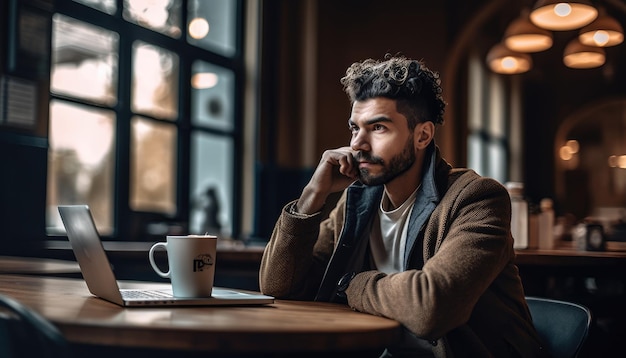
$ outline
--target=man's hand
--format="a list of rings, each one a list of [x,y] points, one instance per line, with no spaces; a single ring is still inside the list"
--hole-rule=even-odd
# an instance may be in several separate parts
[[[335,149],[325,151],[310,181],[304,189],[297,203],[297,212],[304,214],[312,214],[321,210],[329,194],[341,191],[346,188],[358,178],[358,164],[354,157],[356,152],[349,147],[342,147]]]

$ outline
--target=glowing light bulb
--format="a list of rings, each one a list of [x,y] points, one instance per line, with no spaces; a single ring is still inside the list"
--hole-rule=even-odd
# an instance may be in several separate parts
[[[573,156],[573,153],[571,152],[571,148],[566,145],[564,146],[562,146],[559,151],[560,157],[562,160],[567,161],[571,160]]]
[[[555,5],[554,9],[554,13],[558,16],[563,17],[565,17],[571,14],[572,10],[570,5],[566,3],[560,3]]]
[[[570,148],[571,153],[577,153],[579,150],[579,142],[576,140],[568,140],[566,144],[566,146]]]
[[[204,38],[208,34],[209,30],[209,24],[206,19],[202,18],[194,18],[189,24],[189,35],[195,39],[199,39]]]
[[[217,74],[213,73],[197,73],[192,76],[191,81],[192,87],[198,89],[207,89],[216,86],[219,80]]]
[[[518,64],[518,62],[515,58],[510,56],[506,56],[501,60],[501,64],[503,68],[509,70],[517,68]]]
[[[594,33],[593,38],[594,43],[598,46],[602,46],[606,45],[609,41],[609,35],[607,31],[601,30],[599,30]]]

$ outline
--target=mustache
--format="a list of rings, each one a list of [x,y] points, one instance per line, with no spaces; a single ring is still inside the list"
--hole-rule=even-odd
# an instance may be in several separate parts
[[[360,151],[359,150],[354,157],[355,158],[357,162],[365,161],[374,164],[384,164],[384,160],[380,157],[374,156],[367,152]]]

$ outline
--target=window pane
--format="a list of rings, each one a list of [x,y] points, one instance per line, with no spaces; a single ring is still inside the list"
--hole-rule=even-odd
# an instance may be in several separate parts
[[[232,71],[224,68],[201,61],[195,61],[192,68],[192,122],[197,125],[200,125],[227,130],[232,130],[234,126],[234,75]]]
[[[210,50],[214,51],[226,56],[234,56],[236,52],[236,11],[237,1],[229,0],[190,0],[188,7],[189,22],[187,39],[190,44]]]
[[[504,184],[507,180],[507,161],[506,150],[502,142],[498,141],[492,141],[488,144],[489,166],[489,171],[487,176],[491,177]]]
[[[181,34],[181,6],[182,0],[124,0],[123,18],[128,21],[175,38],[180,38]]]
[[[115,134],[115,115],[112,111],[96,109],[61,101],[53,100],[50,105],[49,151],[48,158],[47,221],[47,227],[50,234],[63,233],[64,229],[56,207],[62,204],[88,204],[91,208],[99,232],[105,236],[113,232],[113,207],[115,166],[114,162]]]
[[[475,170],[478,174],[484,175],[486,166],[485,159],[483,154],[484,150],[484,143],[479,134],[474,133],[469,135],[467,140],[468,154],[468,168]]]
[[[89,100],[98,103],[111,106],[117,102],[117,84],[118,72],[117,68],[118,48],[118,34],[56,13],[53,18],[51,84],[51,89],[53,93],[63,94]]]
[[[133,46],[132,91],[132,110],[137,113],[144,113],[155,117],[167,119],[175,119],[178,113],[178,75],[179,69],[178,60],[178,56],[171,52],[158,47],[143,42],[137,41]]]
[[[232,220],[231,216],[233,199],[233,142],[232,138],[199,132],[192,133],[191,154],[190,202],[192,206],[190,210],[190,232],[198,234],[208,233],[226,235],[230,235],[232,231]]]
[[[506,130],[506,125],[505,121],[508,120],[506,110],[506,105],[507,101],[506,94],[506,90],[503,77],[495,74],[490,75],[489,88],[489,127],[488,125],[489,136],[493,138],[501,138],[505,136]]]
[[[177,131],[175,126],[139,117],[133,117],[131,123],[131,170],[130,207],[134,210],[160,212],[170,214],[176,214],[176,181],[177,165],[176,161],[177,143]]]
[[[110,14],[115,14],[117,8],[116,4],[116,0],[73,0],[76,2],[81,3],[88,6]]]
[[[486,86],[486,69],[484,68],[482,56],[479,56],[476,51],[471,51],[468,61],[468,113],[467,127],[471,131],[479,131],[483,128],[486,117],[486,110],[484,102]]]

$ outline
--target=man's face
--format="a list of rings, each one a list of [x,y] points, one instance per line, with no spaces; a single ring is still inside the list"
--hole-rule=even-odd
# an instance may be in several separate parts
[[[378,185],[387,183],[405,172],[415,164],[416,157],[413,136],[413,131],[409,130],[407,118],[397,111],[395,100],[379,97],[362,101],[356,101],[353,105],[349,126],[352,133],[351,148],[356,151],[355,159],[358,163],[359,173],[359,180],[366,185]]]

